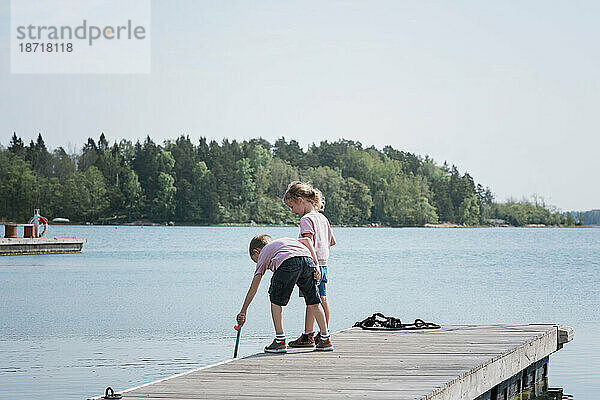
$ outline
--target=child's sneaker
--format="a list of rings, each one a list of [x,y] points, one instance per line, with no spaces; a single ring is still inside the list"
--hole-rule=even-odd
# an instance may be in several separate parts
[[[319,351],[332,351],[335,349],[334,348],[331,342],[330,338],[324,339],[320,338],[319,342],[316,345],[316,350]]]
[[[279,341],[275,338],[272,343],[264,348],[264,351],[268,353],[287,353],[287,347],[286,342],[285,340]]]
[[[305,334],[303,333],[299,338],[289,343],[289,347],[297,348],[308,347],[315,347],[315,341],[312,335],[313,334]]]

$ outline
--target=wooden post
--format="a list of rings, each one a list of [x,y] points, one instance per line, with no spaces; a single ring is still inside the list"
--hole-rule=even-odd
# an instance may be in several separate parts
[[[17,236],[17,226],[16,224],[12,224],[6,223],[5,226],[5,238],[16,238]]]
[[[23,237],[26,238],[32,238],[36,237],[34,234],[34,228],[33,224],[25,224],[24,227],[24,233]]]

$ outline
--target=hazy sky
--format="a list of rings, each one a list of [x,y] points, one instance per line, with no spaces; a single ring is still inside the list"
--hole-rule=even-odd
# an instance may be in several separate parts
[[[14,130],[28,142],[41,131],[49,147],[79,148],[89,136],[97,138],[103,131],[111,141],[125,137],[134,140],[149,135],[158,142],[187,133],[195,143],[199,137],[244,139],[261,136],[271,141],[282,136],[298,140],[303,146],[323,140],[351,139],[380,148],[387,145],[457,164],[461,171],[468,171],[478,183],[491,187],[499,200],[536,194],[564,210],[600,208],[598,120],[600,116],[600,2],[498,1],[494,3],[477,1],[314,1],[152,1],[152,74],[143,75],[10,75],[9,44],[10,2],[0,1],[0,143],[6,147]]]

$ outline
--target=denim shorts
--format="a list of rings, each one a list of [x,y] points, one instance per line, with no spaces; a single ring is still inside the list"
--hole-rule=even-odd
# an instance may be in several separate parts
[[[317,283],[317,289],[320,297],[321,296],[326,296],[327,294],[327,290],[326,285],[328,281],[328,277],[327,266],[320,266],[322,275],[320,280]],[[304,297],[304,295],[301,289],[299,291],[299,295],[300,297]]]
[[[313,276],[315,269],[312,257],[293,257],[284,261],[275,271],[272,276],[269,291],[270,299],[271,303],[281,306],[285,306],[288,304],[290,297],[296,284],[306,295],[305,300],[306,305],[312,305],[321,303],[317,290],[316,283]]]

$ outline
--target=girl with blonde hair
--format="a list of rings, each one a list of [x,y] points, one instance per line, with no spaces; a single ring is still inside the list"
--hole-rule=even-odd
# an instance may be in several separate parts
[[[317,256],[322,278],[317,282],[317,286],[328,327],[330,318],[330,307],[327,297],[326,285],[328,281],[327,266],[330,249],[336,242],[329,221],[326,216],[319,212],[323,210],[325,203],[323,194],[319,190],[304,182],[294,181],[288,187],[283,199],[284,203],[290,208],[292,212],[300,216],[300,237],[305,237],[311,240]],[[289,347],[313,347],[323,341],[319,333],[313,338],[315,318],[307,307],[305,315],[305,329],[303,334],[296,340],[289,343]],[[303,297],[301,290],[299,295]]]

